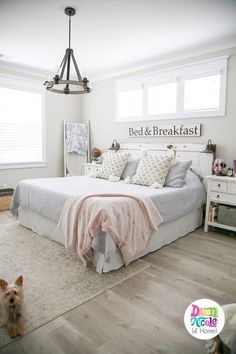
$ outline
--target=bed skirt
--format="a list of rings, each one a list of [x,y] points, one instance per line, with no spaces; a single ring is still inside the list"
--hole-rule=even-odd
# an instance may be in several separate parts
[[[179,238],[184,236],[198,228],[202,223],[202,206],[201,208],[195,209],[189,213],[173,221],[161,224],[158,231],[154,232],[146,248],[136,259],[156,250],[167,244],[171,243]],[[123,259],[118,248],[111,237],[102,231],[94,240],[92,246],[94,252],[93,263],[98,273],[107,272],[117,269],[124,265]],[[23,209],[19,206],[18,213],[19,223],[40,235],[48,237],[52,240],[64,245],[64,236],[60,230],[57,227],[56,223],[28,209]]]

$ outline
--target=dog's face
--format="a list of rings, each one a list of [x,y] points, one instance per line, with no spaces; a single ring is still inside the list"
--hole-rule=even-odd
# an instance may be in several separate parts
[[[10,308],[8,309],[12,308],[13,309],[21,304],[23,299],[23,288],[22,290],[23,282],[23,276],[19,276],[14,283],[12,283],[8,284],[5,280],[1,279],[0,280],[0,286],[2,294],[1,295],[1,302],[5,309]]]

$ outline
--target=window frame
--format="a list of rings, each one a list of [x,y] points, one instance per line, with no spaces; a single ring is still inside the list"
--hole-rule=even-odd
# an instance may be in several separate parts
[[[115,82],[116,107],[115,110],[115,119],[117,123],[133,122],[159,120],[174,119],[204,118],[211,117],[220,117],[225,115],[226,98],[227,64],[229,56],[224,56],[215,58],[170,68],[124,79]],[[185,80],[209,76],[219,74],[221,75],[220,87],[219,108],[218,110],[198,110],[190,111],[184,110],[184,82]],[[148,114],[148,88],[157,85],[172,83],[177,82],[176,99],[176,112],[172,113],[158,114]],[[128,90],[139,87],[143,87],[143,114],[140,116],[135,116],[119,117],[119,93]]]
[[[46,107],[45,103],[46,97],[44,88],[41,81],[32,79],[17,77],[10,75],[0,73],[0,87],[5,88],[25,91],[34,93],[38,93],[42,95],[42,132],[41,130],[42,136],[42,160],[36,161],[7,162],[1,163],[0,161],[0,170],[10,169],[35,168],[46,167],[47,163],[46,156]]]

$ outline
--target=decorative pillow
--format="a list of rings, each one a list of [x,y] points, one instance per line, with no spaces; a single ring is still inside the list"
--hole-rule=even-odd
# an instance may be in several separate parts
[[[96,175],[97,178],[109,179],[111,177],[109,176],[121,178],[120,177],[124,169],[130,154],[129,153],[115,152],[106,152],[102,155],[103,161],[102,166],[99,170]]]
[[[178,162],[170,167],[170,168],[165,181],[164,186],[170,187],[179,188],[183,187],[185,180],[186,175],[192,163],[192,161],[190,160],[188,161]]]
[[[135,175],[138,165],[140,161],[140,157],[139,159],[131,160],[133,161],[128,161],[123,172],[121,176],[121,180],[123,180],[129,176],[129,177],[133,177]]]
[[[143,157],[139,163],[136,173],[131,179],[130,183],[142,185],[149,186],[153,188],[162,188],[165,181],[166,176],[171,165],[171,161],[173,160],[173,156],[159,155],[155,155],[149,153]]]

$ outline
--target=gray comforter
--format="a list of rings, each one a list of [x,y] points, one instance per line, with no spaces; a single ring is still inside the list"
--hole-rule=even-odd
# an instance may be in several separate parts
[[[23,180],[17,186],[13,198],[11,209],[13,215],[17,216],[18,207],[26,208],[35,212],[57,223],[59,219],[63,206],[67,198],[74,196],[80,196],[85,194],[106,193],[115,193],[132,194],[150,197],[155,204],[158,210],[165,222],[171,221],[192,211],[193,209],[201,207],[205,200],[205,194],[204,189],[198,177],[189,171],[186,177],[186,181],[184,187],[180,188],[173,188],[167,187],[160,189],[154,189],[142,186],[130,184],[125,184],[124,181],[115,182],[83,176],[62,178],[50,178]]]

